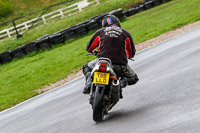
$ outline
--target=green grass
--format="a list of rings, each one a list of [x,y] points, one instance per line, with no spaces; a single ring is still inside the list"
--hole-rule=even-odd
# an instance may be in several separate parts
[[[98,14],[107,12],[121,7],[125,8],[132,4],[142,0],[108,0],[110,1],[105,0],[101,0],[100,3],[100,5],[94,7],[93,9],[94,6],[91,7],[86,10],[75,15],[70,17],[68,17],[58,21],[57,20],[51,21],[45,25],[40,25],[36,28],[34,28],[30,30],[23,35],[23,38],[18,39],[20,40],[13,39],[15,40],[11,39],[13,38],[5,40],[2,42],[0,42],[0,53],[5,51],[7,50],[11,50],[15,49],[15,48],[23,45],[28,42],[37,40],[39,38],[47,34],[51,34],[59,31],[74,25],[89,19],[94,16]]]
[[[13,13],[13,10],[11,2],[7,1],[4,1],[0,0],[0,18],[3,17],[7,17],[8,15]]]
[[[92,32],[86,36],[77,39],[72,42],[69,41],[64,44],[66,45],[56,45],[52,50],[41,51],[37,54],[35,53],[28,55],[22,59],[15,59],[13,62],[0,66],[0,110],[3,110],[36,95],[37,95],[36,89],[41,88],[46,85],[48,85],[66,77],[75,70],[79,70],[83,64],[90,60],[94,58],[93,56],[86,56],[85,48],[87,43],[92,35]],[[165,32],[187,24],[200,20],[200,9],[199,0],[173,0],[173,1],[155,8],[149,10],[128,18],[122,23],[122,27],[128,30],[133,36],[135,43],[139,43],[157,36]]]

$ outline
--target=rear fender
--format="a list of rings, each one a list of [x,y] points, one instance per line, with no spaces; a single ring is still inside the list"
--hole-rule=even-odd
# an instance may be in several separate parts
[[[90,96],[92,96],[95,92],[97,87],[98,88],[105,90],[106,86],[106,85],[95,84],[93,83],[92,82],[90,92]]]

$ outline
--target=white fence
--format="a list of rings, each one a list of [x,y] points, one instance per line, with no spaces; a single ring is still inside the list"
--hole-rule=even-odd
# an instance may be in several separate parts
[[[83,8],[88,7],[89,5],[94,3],[99,4],[99,1],[97,0],[90,0],[88,3],[88,0],[83,0],[79,2],[78,2],[66,7],[58,9],[58,10],[51,12],[47,14],[42,15],[40,18],[35,18],[28,21],[22,23],[18,25],[16,25],[18,32],[25,30],[28,30],[32,25],[36,25],[40,23],[42,23],[46,24],[48,20],[57,18],[58,17],[62,18],[73,15],[74,14],[83,10]],[[5,29],[1,31],[0,32],[0,40],[7,38],[9,38],[14,35],[16,34],[15,28],[14,27],[10,27],[12,28]]]

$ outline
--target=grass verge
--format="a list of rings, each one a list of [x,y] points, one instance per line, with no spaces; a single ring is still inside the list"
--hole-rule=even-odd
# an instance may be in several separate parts
[[[68,75],[74,70],[78,70],[84,64],[89,60],[95,58],[91,56],[86,56],[85,47],[93,32],[92,32],[86,36],[77,39],[71,43],[66,41],[66,45],[56,45],[53,49],[44,51],[40,51],[38,54],[34,53],[26,56],[22,59],[15,59],[13,62],[0,66],[0,111],[15,105],[33,96],[37,95],[36,89],[41,88],[44,86],[55,82],[66,77]],[[122,27],[128,30],[133,36],[135,43],[139,43],[144,41],[155,37],[163,33],[181,26],[200,20],[200,9],[199,0],[173,0],[171,2],[138,14],[134,16],[127,18],[126,21],[122,22]]]

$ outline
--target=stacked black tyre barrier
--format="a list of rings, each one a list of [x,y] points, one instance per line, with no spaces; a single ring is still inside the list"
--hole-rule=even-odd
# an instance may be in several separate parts
[[[64,40],[67,40],[71,38],[75,38],[76,36],[75,32],[73,28],[68,28],[62,31],[59,32],[62,34]]]
[[[111,15],[115,15],[117,17],[121,20],[127,17],[131,16],[140,12],[146,10],[150,9],[154,7],[170,1],[171,0],[145,0],[144,2],[136,4],[129,9],[125,11],[124,12],[121,8],[119,9],[114,10],[107,13],[103,13],[93,17],[91,19],[78,24],[63,30],[55,33],[51,35],[46,35],[36,40],[37,41],[30,42],[22,46],[11,51],[6,51],[2,53],[0,53],[0,64],[3,64],[12,61],[13,58],[21,58],[26,55],[30,53],[39,51],[40,50],[50,49],[54,45],[60,44],[71,38],[75,38],[79,36],[83,36],[87,34],[88,34],[89,31],[93,30],[97,30],[102,27],[101,26],[101,21],[103,17],[109,14]]]
[[[49,35],[46,35],[40,38],[36,41],[36,45],[38,48],[39,49],[43,50],[51,48],[53,46],[51,44]]]
[[[23,47],[18,47],[20,48],[17,48],[10,52],[10,55],[14,58],[20,58],[26,55],[22,48]]]
[[[56,32],[58,33],[55,33],[49,36],[49,38],[52,46],[53,45],[60,44],[65,42],[65,40],[61,32]]]
[[[6,51],[0,54],[0,63],[3,64],[11,61],[12,59],[10,52],[11,51]]]
[[[96,30],[100,28],[100,26],[97,21],[92,20],[90,21],[85,25],[88,32],[92,30]]]
[[[33,52],[37,52],[39,50],[36,45],[36,42],[30,42],[28,43],[23,46],[22,47],[23,50],[25,54],[28,54]]]

